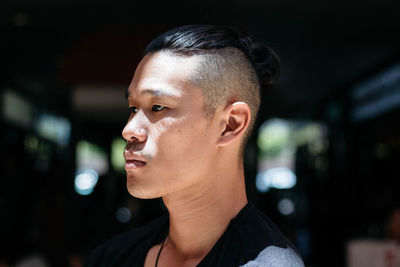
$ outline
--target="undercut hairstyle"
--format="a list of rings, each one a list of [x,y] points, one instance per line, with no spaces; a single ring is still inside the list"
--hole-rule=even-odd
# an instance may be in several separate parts
[[[212,116],[218,107],[231,101],[243,101],[249,106],[251,113],[251,120],[243,141],[244,147],[255,123],[260,104],[261,90],[267,90],[275,84],[279,77],[280,60],[276,53],[268,46],[254,41],[250,35],[243,34],[231,27],[211,25],[188,25],[173,29],[162,34],[151,41],[144,51],[144,55],[161,51],[184,57],[199,57],[200,63],[190,80],[193,84],[201,89],[204,97],[204,108],[207,116]]]

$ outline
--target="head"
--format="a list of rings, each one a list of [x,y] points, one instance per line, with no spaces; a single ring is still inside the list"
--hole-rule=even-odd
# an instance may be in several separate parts
[[[252,131],[259,108],[261,91],[272,87],[279,77],[279,59],[275,52],[267,46],[253,41],[251,37],[240,33],[236,30],[229,27],[209,25],[189,25],[170,30],[154,39],[145,50],[145,54],[163,51],[170,53],[176,56],[185,58],[195,56],[201,60],[198,67],[190,78],[190,82],[199,87],[202,91],[204,98],[204,110],[207,117],[212,117],[216,109],[229,101],[242,101],[248,105],[251,111],[252,118],[243,140],[243,147],[246,143],[248,138]]]
[[[244,147],[253,127],[260,103],[260,87],[270,87],[276,80],[279,74],[279,60],[273,51],[266,46],[256,43],[249,36],[242,36],[232,28],[208,25],[192,25],[174,29],[159,36],[152,41],[145,50],[145,55],[136,70],[131,84],[128,90],[128,99],[132,113],[122,134],[128,143],[125,153],[127,163],[128,188],[132,195],[145,198],[162,196],[195,184],[201,182],[199,177],[210,177],[223,151],[230,150],[229,155],[234,155],[238,160],[234,163],[240,164]]]

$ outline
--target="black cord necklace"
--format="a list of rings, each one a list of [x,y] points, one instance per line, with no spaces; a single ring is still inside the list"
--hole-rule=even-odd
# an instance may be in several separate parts
[[[155,267],[157,267],[159,258],[165,242],[167,238],[166,236],[165,239],[164,239],[158,252],[155,264]]]

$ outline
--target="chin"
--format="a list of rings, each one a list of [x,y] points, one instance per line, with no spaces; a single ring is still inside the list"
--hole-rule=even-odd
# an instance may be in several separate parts
[[[143,199],[152,199],[161,197],[161,194],[157,193],[152,190],[148,190],[142,187],[128,183],[127,185],[127,189],[130,195],[131,195],[136,198]]]

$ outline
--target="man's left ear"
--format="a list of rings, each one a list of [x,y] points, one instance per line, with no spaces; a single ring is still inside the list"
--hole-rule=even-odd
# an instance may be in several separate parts
[[[249,123],[251,119],[251,112],[249,107],[246,103],[242,102],[235,102],[230,104],[225,108],[224,113],[225,114],[224,119],[224,128],[218,141],[218,145],[223,146],[227,145],[241,138],[246,131],[248,127]]]

